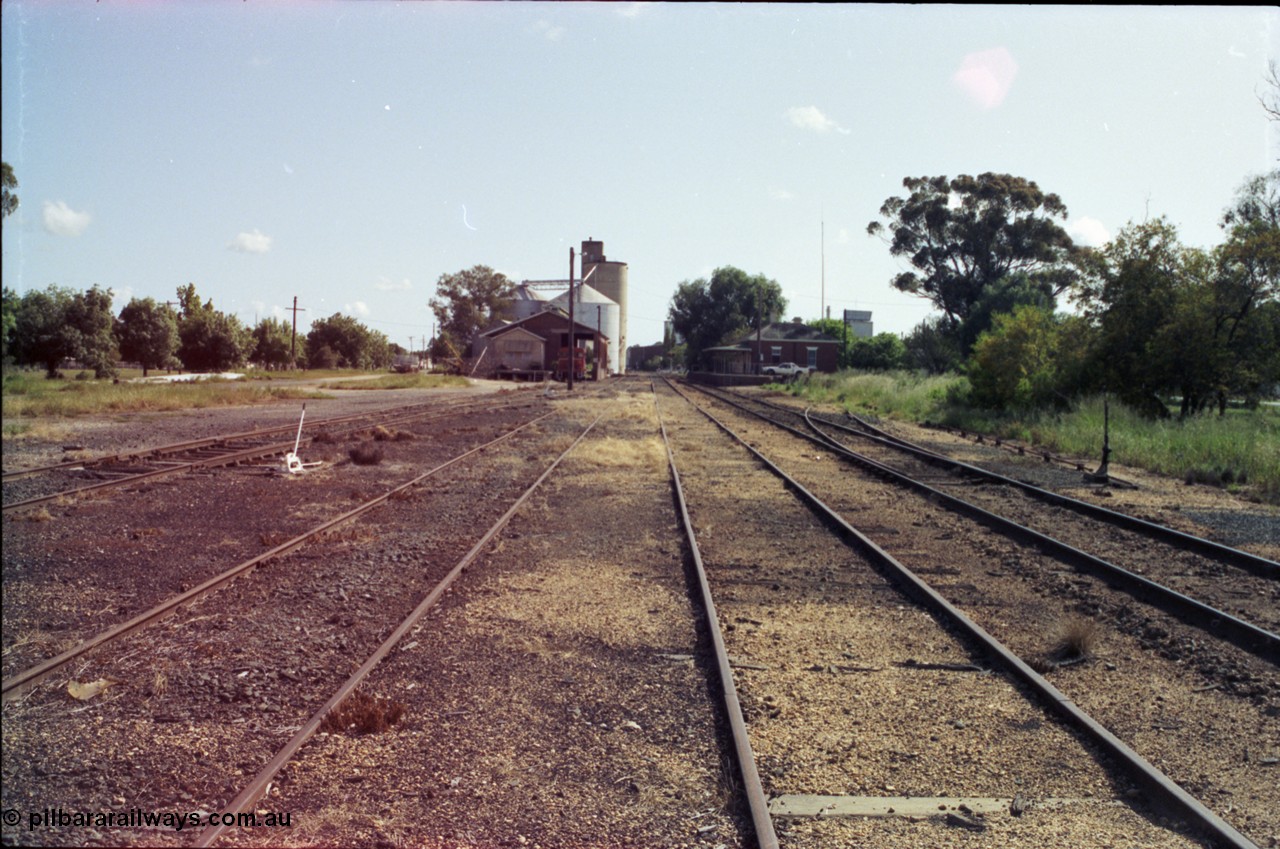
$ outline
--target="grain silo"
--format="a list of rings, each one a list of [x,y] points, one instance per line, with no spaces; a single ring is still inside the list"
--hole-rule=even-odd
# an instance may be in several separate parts
[[[627,306],[628,266],[625,262],[607,261],[603,251],[603,242],[589,238],[581,243],[581,279],[617,306],[618,323],[616,335],[606,330],[610,337],[610,367],[618,373],[625,373],[627,342],[626,330],[628,310]]]
[[[543,310],[546,305],[546,299],[532,288],[528,280],[516,285],[509,310],[511,321],[517,321],[535,315]]]
[[[607,351],[609,372],[620,373],[625,365],[619,358],[619,352],[625,353],[625,348],[620,348],[620,308],[616,302],[602,293],[589,283],[574,285],[574,319],[576,323],[592,328],[608,337]],[[549,303],[567,313],[569,308],[569,295],[566,290]]]

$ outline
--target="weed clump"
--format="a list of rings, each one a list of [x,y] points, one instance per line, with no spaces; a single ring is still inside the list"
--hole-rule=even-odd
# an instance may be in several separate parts
[[[1049,652],[1048,659],[1049,665],[1056,666],[1068,665],[1086,660],[1092,656],[1100,636],[1100,628],[1095,620],[1082,617],[1072,617],[1059,624],[1054,635],[1054,642]]]
[[[381,447],[375,444],[363,443],[350,448],[348,453],[351,461],[357,465],[375,465],[379,463],[383,460],[384,455]]]
[[[330,733],[344,733],[355,736],[385,732],[402,718],[405,712],[405,705],[397,701],[370,696],[360,691],[356,691],[328,714],[321,725],[321,730]]]

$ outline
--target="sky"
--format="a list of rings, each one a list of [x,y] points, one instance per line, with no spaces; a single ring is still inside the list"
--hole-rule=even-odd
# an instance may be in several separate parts
[[[0,141],[19,182],[20,207],[3,225],[3,286],[20,292],[50,286],[111,288],[119,309],[133,297],[171,300],[184,283],[249,324],[262,317],[287,317],[297,297],[299,327],[341,311],[415,349],[434,324],[428,305],[440,276],[485,264],[516,280],[568,277],[570,249],[600,239],[608,259],[629,264],[628,344],[656,343],[676,285],[730,265],[777,280],[789,302],[788,318],[870,309],[876,332],[906,333],[932,312],[927,300],[895,291],[888,281],[907,267],[865,228],[907,177],[1003,172],[1031,180],[1067,204],[1066,229],[1081,243],[1100,246],[1129,223],[1166,215],[1187,245],[1209,248],[1223,241],[1218,218],[1246,177],[1277,167],[1280,132],[1260,107],[1268,61],[1280,59],[1280,12],[1270,7],[940,6],[936,5],[392,2],[4,2],[0,6]]]

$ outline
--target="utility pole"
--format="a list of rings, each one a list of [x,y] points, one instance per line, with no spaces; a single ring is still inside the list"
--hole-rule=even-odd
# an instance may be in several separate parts
[[[294,295],[292,311],[293,316],[291,340],[291,365],[296,366],[296,335],[297,313],[301,311],[307,311],[297,306],[298,297]]]
[[[756,300],[757,348],[757,361],[755,371],[756,375],[760,373],[763,365],[762,330],[762,286],[758,281],[757,285]]]
[[[575,252],[572,246],[569,250],[569,287],[568,291],[569,311],[569,341],[567,375],[567,391],[572,391],[574,382],[575,353],[574,334],[575,311],[574,306],[574,264]]]
[[[821,287],[820,310],[820,317],[826,315],[825,298],[825,222],[822,220],[821,225],[820,236],[821,248],[820,252],[821,256]]]

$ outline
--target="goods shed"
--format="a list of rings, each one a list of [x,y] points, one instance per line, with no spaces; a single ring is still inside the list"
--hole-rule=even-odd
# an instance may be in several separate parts
[[[567,313],[554,306],[530,316],[480,333],[487,347],[488,376],[512,379],[564,379],[569,367],[569,349],[576,348],[575,379],[600,379],[609,373],[608,336],[591,326],[575,321],[571,329]]]

